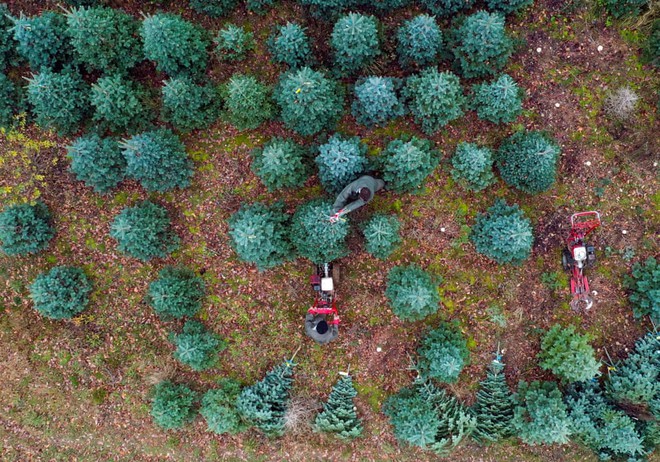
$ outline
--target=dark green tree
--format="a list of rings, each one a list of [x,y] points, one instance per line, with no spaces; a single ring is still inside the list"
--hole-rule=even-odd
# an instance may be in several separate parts
[[[205,370],[215,366],[218,361],[218,354],[226,348],[226,342],[217,335],[207,330],[200,322],[189,320],[184,325],[181,333],[171,335],[171,341],[177,346],[173,356],[182,363],[197,371]]]
[[[11,14],[6,4],[4,3],[0,3],[0,74],[8,67],[16,63],[17,53],[16,54],[17,43],[14,39],[14,35],[12,29],[14,22]]]
[[[572,433],[566,405],[562,399],[562,393],[554,382],[542,382],[536,381],[529,383],[521,381],[515,398],[516,402],[514,412],[513,427],[517,436],[521,438],[523,442],[530,445],[545,444],[567,444]]]
[[[329,18],[336,18],[338,14],[348,8],[356,6],[360,1],[354,0],[298,0],[299,3],[303,5],[310,6],[311,12],[313,17],[322,19]]]
[[[404,21],[397,31],[397,38],[398,42],[397,51],[399,62],[403,67],[408,67],[415,66],[422,67],[434,64],[437,60],[442,47],[442,34],[436,22],[435,17],[424,14],[420,14],[408,20]]]
[[[20,56],[27,60],[33,72],[40,72],[47,69],[56,70],[69,63],[72,57],[72,49],[67,30],[66,18],[62,15],[49,11],[44,11],[40,16],[26,17],[21,13],[20,17],[12,19],[14,24],[12,29],[13,37],[17,44],[16,48]]]
[[[574,326],[563,327],[556,323],[545,334],[541,342],[541,350],[538,356],[542,368],[551,371],[565,382],[587,381],[599,374],[600,364],[594,357],[595,352],[589,343],[590,336],[577,333]]]
[[[323,406],[323,411],[316,416],[315,423],[315,428],[322,432],[333,433],[341,439],[350,439],[355,438],[361,435],[363,430],[361,422],[357,415],[356,409],[353,400],[357,395],[351,376],[343,375],[333,388],[328,400]]]
[[[639,318],[648,315],[656,324],[660,324],[660,266],[654,257],[649,257],[643,265],[638,262],[633,265],[632,276],[626,276],[625,281],[625,285],[630,294],[629,299],[633,307],[634,317]]]
[[[401,265],[393,268],[388,274],[385,294],[390,304],[393,313],[402,320],[409,321],[421,320],[427,316],[436,312],[439,308],[440,298],[437,288],[438,284],[442,282],[442,278],[438,276],[433,276],[418,266],[414,265]]]
[[[228,61],[238,61],[246,58],[247,53],[253,50],[255,45],[254,37],[252,33],[247,31],[242,27],[233,24],[229,24],[219,31],[217,36],[214,41],[216,45],[216,54],[222,59]]]
[[[657,68],[660,67],[660,19],[656,19],[652,24],[649,35],[643,40],[642,47],[642,55],[641,53],[642,62],[650,64]]]
[[[422,5],[424,6],[435,15],[440,16],[451,16],[463,10],[469,9],[473,4],[475,0],[421,0]]]
[[[381,13],[386,13],[392,11],[396,9],[402,8],[410,4],[412,2],[409,0],[365,0],[361,2],[358,2],[372,8]]]
[[[238,6],[238,0],[189,0],[190,7],[197,12],[215,18],[224,16],[228,14]]]
[[[218,92],[214,85],[197,85],[189,77],[178,77],[166,80],[162,89],[162,119],[170,123],[178,130],[185,132],[193,130],[207,128],[219,117],[221,104]]]
[[[14,115],[18,112],[19,104],[19,99],[17,89],[13,82],[5,75],[0,71],[0,127],[9,128],[12,124]]]
[[[604,5],[608,13],[617,19],[625,17],[638,16],[645,7],[649,4],[649,0],[604,0]]]
[[[269,88],[260,82],[255,77],[246,75],[234,74],[223,89],[225,114],[226,120],[240,130],[255,129],[273,117],[274,109],[271,100],[271,93]]]
[[[524,92],[512,78],[505,74],[490,83],[477,84],[473,86],[473,93],[471,105],[476,111],[479,118],[485,120],[495,123],[509,123],[515,121],[522,111],[522,103]]]
[[[319,170],[319,179],[326,190],[332,194],[336,194],[343,190],[345,186],[357,178],[368,169],[367,148],[366,144],[361,143],[360,137],[346,137],[340,134],[334,134],[327,142],[319,147],[319,155],[316,157],[315,162]]]
[[[273,6],[274,0],[246,0],[247,9],[261,15],[265,14],[269,7]]]
[[[184,267],[175,267],[169,266],[162,269],[159,273],[158,279],[150,283],[146,299],[160,318],[166,320],[194,316],[201,308],[205,293],[205,285],[203,279],[195,274],[192,270]]]
[[[192,390],[187,386],[182,384],[175,384],[169,381],[162,381],[154,387],[152,393],[150,413],[156,424],[162,428],[167,430],[183,428],[186,424],[192,422],[196,414],[194,406],[198,398],[197,393]]]
[[[333,223],[329,219],[333,214],[332,203],[320,199],[316,199],[301,205],[293,215],[290,234],[292,242],[300,255],[318,264],[331,262],[349,254],[345,241],[349,230],[348,218],[343,218]]]
[[[398,96],[397,91],[400,85],[400,81],[392,78],[384,77],[372,77],[364,79],[357,80],[354,90],[355,99],[352,104],[352,113],[358,123],[370,127],[377,125],[381,125],[404,114],[405,112],[405,106]]]
[[[453,179],[469,190],[477,192],[481,191],[491,185],[496,181],[493,171],[493,159],[491,149],[484,147],[480,147],[472,143],[460,142],[457,147],[454,155],[451,160],[452,164],[451,174]]]
[[[439,154],[432,147],[430,141],[413,137],[407,142],[402,139],[392,140],[381,154],[378,161],[383,175],[383,179],[390,190],[397,192],[405,192],[417,190],[422,186],[426,178],[433,172],[439,161]]]
[[[376,214],[367,222],[363,230],[366,241],[366,251],[378,259],[387,259],[402,241],[400,234],[400,222],[395,215],[388,216],[381,214]]]
[[[269,140],[263,147],[257,148],[252,151],[253,161],[251,167],[252,171],[258,176],[270,192],[282,188],[296,188],[302,186],[311,174],[311,166],[307,158],[307,148],[298,144],[294,140],[276,137]]]
[[[116,132],[133,131],[144,127],[149,123],[151,116],[145,104],[145,91],[136,84],[119,74],[115,74],[99,78],[96,83],[92,85],[90,101],[94,109],[93,119],[111,131]]]
[[[218,434],[235,434],[244,431],[246,427],[241,418],[235,406],[236,400],[241,391],[241,387],[240,383],[234,380],[225,378],[219,381],[220,388],[210,390],[205,393],[202,400],[200,412],[206,421],[209,431]]]
[[[438,380],[444,383],[453,383],[457,381],[461,371],[469,361],[469,353],[466,340],[456,325],[444,323],[428,332],[417,351],[418,355],[417,367],[421,376]]]
[[[30,286],[30,297],[34,304],[34,308],[42,315],[52,319],[68,319],[80,313],[87,307],[92,285],[81,268],[68,266],[58,266],[53,268],[49,272],[40,274]]]
[[[311,61],[311,48],[309,39],[306,33],[305,28],[296,23],[287,22],[287,24],[282,26],[278,26],[275,32],[269,39],[267,44],[275,62],[283,63],[293,68],[303,67]]]
[[[334,53],[335,66],[342,75],[350,75],[370,64],[376,56],[380,54],[378,38],[378,27],[376,17],[355,13],[350,13],[340,18],[335,24],[331,37],[331,43]]]
[[[8,205],[0,214],[0,250],[7,255],[25,255],[38,252],[47,248],[55,233],[51,223],[52,217],[46,205],[41,202],[32,205],[28,204]]]
[[[106,193],[115,187],[125,178],[126,170],[126,161],[116,140],[112,138],[102,138],[96,134],[89,134],[78,138],[67,146],[67,155],[71,160],[71,170],[79,181],[83,181],[87,186],[91,187],[98,193]]]
[[[508,14],[513,13],[533,4],[533,0],[486,0],[486,4],[490,10],[500,12],[504,14]]]
[[[513,435],[512,422],[514,413],[513,409],[514,403],[513,396],[507,384],[503,370],[505,366],[498,357],[491,362],[488,369],[487,376],[480,384],[475,403],[471,409],[476,425],[472,435],[477,441],[485,443],[494,443]]]

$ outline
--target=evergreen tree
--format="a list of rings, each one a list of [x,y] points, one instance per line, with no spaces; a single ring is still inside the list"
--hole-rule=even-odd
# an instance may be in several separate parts
[[[508,184],[530,194],[536,194],[547,190],[553,185],[556,179],[557,165],[560,153],[560,147],[551,139],[539,131],[522,131],[514,134],[503,142],[499,149],[496,161],[497,166],[504,181]]]
[[[162,13],[148,16],[143,20],[140,32],[144,46],[144,54],[147,59],[155,62],[158,70],[172,76],[186,75],[195,76],[202,74],[206,68],[208,59],[207,52],[208,41],[205,31],[198,26],[187,21],[177,15]]]
[[[660,324],[660,266],[654,257],[649,257],[643,265],[638,262],[633,265],[632,273],[632,277],[626,275],[625,284],[630,293],[629,299],[633,307],[633,311],[635,318],[639,318],[648,315],[656,324]]]
[[[207,422],[208,430],[216,434],[235,434],[243,431],[246,429],[235,406],[235,402],[241,391],[240,383],[231,379],[221,379],[219,383],[220,388],[208,390],[205,394],[202,400],[200,412]]]
[[[401,265],[393,268],[388,274],[385,294],[390,304],[393,313],[402,320],[409,321],[421,320],[427,316],[436,312],[439,308],[440,298],[437,288],[438,284],[442,282],[442,278],[438,276],[434,277],[416,265]]]
[[[95,7],[89,8],[81,7],[73,9],[66,14],[67,24],[67,32],[78,60],[89,68],[110,72],[121,72],[131,68],[142,59],[141,44],[139,37],[139,22],[121,10],[105,7]]]
[[[55,233],[51,224],[52,220],[51,215],[46,205],[40,201],[33,205],[27,204],[11,205],[6,207],[0,214],[0,250],[7,255],[25,255],[38,252],[47,248]]]
[[[399,28],[397,32],[397,38],[398,42],[397,51],[399,62],[402,67],[408,67],[415,66],[422,67],[434,64],[437,60],[442,47],[442,34],[436,22],[435,17],[424,14],[420,14],[404,22]]]
[[[66,19],[62,15],[45,10],[41,15],[29,18],[21,14],[19,18],[11,18],[14,24],[11,30],[16,44],[16,48],[20,56],[27,60],[33,72],[41,72],[49,69],[56,70],[67,64],[71,61],[71,45],[67,31]]]
[[[198,398],[197,394],[185,385],[181,384],[175,384],[169,381],[163,381],[156,385],[153,390],[151,408],[150,414],[157,425],[166,430],[183,428],[188,423],[193,422],[195,415],[194,405]]]
[[[118,250],[140,260],[147,261],[153,258],[164,258],[179,247],[180,239],[171,229],[171,222],[166,209],[149,201],[145,201],[133,207],[125,207],[111,224],[110,235],[118,241]]]
[[[329,219],[333,214],[332,204],[321,199],[317,199],[308,202],[300,206],[296,211],[293,217],[290,234],[292,242],[300,256],[308,259],[317,264],[328,263],[348,255],[349,252],[345,242],[349,229],[348,218],[344,217],[333,223]]]
[[[428,68],[417,75],[409,76],[403,94],[409,101],[409,108],[415,120],[427,135],[432,135],[441,128],[464,114],[463,108],[466,100],[458,77],[450,72],[440,72],[435,68]]]
[[[417,366],[420,374],[424,377],[432,378],[444,383],[455,383],[464,367],[469,361],[469,353],[466,340],[456,325],[451,325],[444,323],[427,333],[417,351],[419,356]]]
[[[37,124],[44,129],[54,129],[61,135],[70,134],[78,130],[89,109],[89,87],[78,74],[71,71],[56,73],[44,70],[28,79],[27,93],[28,101],[32,106],[36,119]]]
[[[649,64],[657,68],[660,67],[660,18],[653,21],[650,32],[643,42],[642,45],[641,61],[646,64]]]
[[[228,61],[238,61],[244,59],[249,51],[253,50],[255,45],[254,37],[252,33],[247,31],[242,27],[233,24],[229,24],[220,31],[215,39],[216,49],[216,54],[222,59]]]
[[[17,90],[13,82],[6,76],[0,72],[0,128],[2,127],[9,128],[12,124],[12,120],[19,106]]]
[[[269,88],[265,85],[259,82],[255,77],[236,74],[234,74],[224,88],[225,99],[224,104],[227,120],[239,130],[255,129],[265,122],[272,118],[274,112]]]
[[[95,134],[89,134],[78,138],[67,146],[67,155],[71,160],[71,170],[79,181],[83,181],[87,186],[91,187],[98,193],[106,193],[115,187],[125,178],[126,170],[126,161],[116,140],[112,138],[102,138]]]
[[[390,190],[397,192],[405,192],[417,190],[422,186],[426,178],[433,172],[439,161],[439,154],[432,149],[430,141],[413,137],[408,142],[401,139],[391,141],[379,157],[380,168],[383,173],[383,179]]]
[[[531,445],[544,444],[567,444],[571,435],[571,427],[566,405],[562,399],[562,393],[554,382],[543,382],[535,381],[528,384],[521,380],[515,399],[516,404],[514,410],[513,426],[516,435],[520,437],[524,443]]]
[[[205,370],[215,366],[218,361],[217,355],[226,348],[226,342],[217,335],[207,330],[200,322],[189,320],[184,324],[182,333],[172,335],[171,339],[177,348],[173,356],[182,363],[197,371]]]
[[[145,92],[133,82],[125,78],[120,73],[99,78],[92,88],[90,101],[95,110],[93,119],[114,132],[134,131],[147,125],[151,118],[147,108],[144,103]]]
[[[177,136],[169,129],[157,129],[136,135],[122,141],[120,145],[127,163],[127,175],[139,181],[147,191],[157,191],[161,192],[176,188],[184,188],[188,186],[193,173],[192,163],[188,157],[183,144]]]
[[[15,64],[17,43],[14,39],[14,35],[12,29],[14,23],[13,18],[6,4],[0,2],[0,76],[8,66]],[[2,101],[1,94],[0,95],[0,102]],[[0,117],[0,123],[2,120]]]
[[[352,113],[358,123],[370,127],[377,125],[381,125],[404,114],[405,112],[405,106],[399,98],[397,94],[400,85],[398,80],[387,77],[373,77],[357,80],[354,90],[355,98],[352,104]]]
[[[599,374],[600,363],[594,357],[594,350],[589,344],[590,336],[578,334],[574,326],[568,326],[564,328],[560,324],[556,324],[544,334],[541,344],[541,351],[538,356],[542,368],[551,371],[565,382],[573,382],[589,380]]]
[[[440,16],[451,16],[463,10],[470,9],[475,0],[421,0],[422,5],[424,6],[435,15]]]
[[[643,8],[649,4],[649,0],[604,0],[604,5],[608,13],[617,19],[625,17],[632,17],[640,15]]]
[[[363,3],[369,6],[381,13],[386,13],[396,9],[402,8],[410,4],[412,2],[409,0],[365,0]]]
[[[274,0],[246,0],[246,5],[248,10],[256,13],[262,15],[266,13],[267,9],[273,5]]]
[[[500,12],[503,14],[508,14],[513,13],[533,4],[533,0],[486,0],[486,4],[490,10]]]
[[[483,120],[487,120],[494,123],[507,123],[514,122],[521,113],[522,109],[523,91],[510,76],[504,74],[496,80],[490,83],[484,83],[473,86],[472,106],[476,111],[479,118]]]
[[[388,258],[402,241],[400,234],[400,222],[397,217],[393,215],[389,216],[378,214],[372,217],[367,223],[363,229],[363,233],[366,239],[366,251],[375,257],[383,260]]]
[[[320,72],[314,71],[306,66],[296,71],[283,75],[274,93],[274,98],[280,108],[282,119],[286,127],[304,136],[312,136],[325,129],[331,129],[337,122],[343,111],[344,100],[338,84],[327,78]]]
[[[187,268],[167,266],[160,271],[158,278],[150,283],[146,299],[160,318],[166,320],[194,316],[201,308],[205,293],[205,285],[203,279]]]
[[[323,411],[317,415],[315,422],[315,426],[319,431],[333,433],[341,439],[351,439],[360,436],[363,430],[362,425],[357,415],[353,400],[357,396],[357,392],[354,387],[351,376],[345,375],[340,378],[333,388],[327,402],[323,406]]]
[[[334,53],[335,64],[340,73],[344,75],[350,75],[370,64],[376,56],[380,53],[378,39],[377,20],[372,16],[368,16],[356,13],[350,13],[340,18],[335,24],[331,37],[331,43]]]
[[[68,319],[80,313],[87,307],[92,286],[82,269],[69,266],[59,266],[52,268],[49,272],[40,274],[30,286],[30,296],[37,311],[44,316],[53,319]]]
[[[477,252],[481,253],[501,264],[510,263],[518,265],[528,258],[532,249],[533,237],[531,223],[517,205],[508,206],[504,200],[499,199],[489,208],[485,214],[479,214],[471,230],[470,239],[475,245]]]
[[[231,239],[231,244],[242,261],[255,264],[259,270],[270,269],[292,258],[293,254],[293,249],[289,239],[289,216],[283,212],[283,204],[279,203],[271,206],[259,203],[248,205],[243,205],[240,210],[233,214],[229,219],[229,235]]]
[[[259,177],[270,192],[282,188],[294,188],[301,187],[311,174],[311,167],[307,159],[307,149],[290,139],[276,137],[269,140],[263,147],[254,149],[252,153],[253,161],[251,167],[252,171]]]
[[[455,41],[452,48],[456,61],[456,65],[464,77],[469,78],[483,77],[494,74],[501,70],[506,64],[513,51],[513,42],[506,32],[504,16],[498,13],[490,13],[483,11],[478,11],[465,19],[454,33]]]
[[[215,18],[224,16],[232,12],[236,7],[239,1],[235,0],[189,0],[190,7],[195,11]]]
[[[292,376],[294,364],[289,360],[284,362],[270,370],[262,380],[242,390],[236,401],[236,409],[245,420],[259,429],[269,437],[283,436],[285,425],[284,417],[288,405],[291,386],[293,381]]]
[[[287,22],[287,24],[282,26],[278,26],[274,34],[269,39],[267,44],[275,62],[283,63],[292,68],[296,68],[304,66],[310,62],[311,58],[311,48],[309,39],[305,31],[305,28],[296,23]]]
[[[477,192],[481,191],[497,181],[496,180],[493,172],[493,157],[490,149],[485,147],[480,147],[473,143],[460,142],[457,147],[454,155],[451,160],[452,164],[451,174],[453,179],[469,190]]]
[[[213,85],[197,85],[188,77],[179,77],[165,80],[162,89],[162,119],[170,123],[178,130],[185,132],[193,130],[206,128],[218,118],[221,104],[218,97],[218,93]]]
[[[359,2],[358,0],[298,0],[299,3],[311,7],[311,12],[313,17],[321,19],[328,18],[336,18],[338,14],[348,8],[356,6]]]
[[[368,169],[369,162],[366,156],[367,152],[367,146],[361,142],[360,138],[356,137],[347,138],[340,134],[334,134],[327,142],[319,147],[319,155],[316,157],[315,162],[319,170],[319,179],[326,190],[332,194],[336,194],[343,190],[350,182],[355,180],[364,172]]]
[[[476,401],[471,410],[476,422],[473,437],[478,441],[486,443],[497,442],[512,435],[512,425],[514,401],[513,396],[507,384],[503,370],[505,365],[500,360],[499,356],[490,363],[486,379],[480,382],[479,390],[476,395]]]

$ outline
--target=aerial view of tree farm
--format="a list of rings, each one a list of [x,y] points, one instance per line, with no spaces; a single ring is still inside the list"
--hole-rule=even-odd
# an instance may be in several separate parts
[[[660,0],[0,0],[0,461],[245,461],[660,462]]]

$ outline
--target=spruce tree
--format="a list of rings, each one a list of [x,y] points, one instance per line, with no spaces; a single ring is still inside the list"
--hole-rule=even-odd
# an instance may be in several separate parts
[[[24,255],[36,253],[47,248],[55,233],[52,224],[52,218],[47,206],[40,201],[33,205],[28,204],[8,205],[0,214],[0,250],[7,255]]]
[[[632,17],[639,16],[643,8],[650,3],[648,0],[604,0],[603,3],[608,13],[617,19],[627,17]]]
[[[411,3],[411,0],[365,0],[365,4],[373,8],[377,11],[381,13],[385,13],[401,8],[405,7]]]
[[[379,259],[387,259],[394,251],[402,241],[400,234],[400,220],[394,215],[388,216],[381,214],[376,214],[367,222],[363,229],[363,233],[366,240],[366,249],[368,253]]]
[[[633,265],[632,272],[632,276],[626,276],[625,281],[625,285],[630,294],[629,299],[633,307],[633,311],[635,318],[639,318],[648,315],[656,324],[660,324],[660,267],[655,257],[649,257],[643,265],[638,262]]]
[[[187,268],[167,266],[160,271],[157,279],[149,284],[146,300],[160,318],[164,320],[175,319],[194,316],[201,308],[205,293],[205,285],[203,279]]]
[[[334,134],[327,142],[319,147],[319,155],[316,157],[315,162],[319,170],[319,179],[326,190],[332,194],[337,194],[341,191],[352,181],[356,179],[364,172],[368,169],[367,148],[366,144],[361,143],[360,137],[345,137],[340,134]]]
[[[416,265],[395,266],[388,274],[385,294],[390,304],[393,313],[399,318],[405,321],[413,321],[420,320],[436,312],[439,308],[440,298],[437,288],[438,284],[442,282],[442,278],[438,276],[434,277]]]
[[[241,391],[241,385],[237,381],[227,378],[219,380],[219,388],[209,390],[204,394],[201,405],[200,412],[207,423],[208,431],[218,434],[235,434],[245,430],[245,425],[241,420],[240,414],[236,411],[235,402]]]
[[[433,171],[439,162],[439,153],[432,149],[430,141],[413,137],[407,141],[400,139],[394,140],[389,143],[379,157],[380,170],[383,174],[383,179],[390,190],[397,192],[405,192],[414,191],[422,187],[425,180]]]
[[[514,402],[512,393],[507,384],[503,370],[505,365],[500,360],[499,355],[489,366],[486,379],[480,382],[479,390],[476,395],[476,400],[471,410],[476,422],[473,437],[478,441],[485,443],[494,443],[513,435],[512,423]]]
[[[106,193],[115,187],[125,178],[126,170],[126,161],[116,140],[112,138],[102,138],[95,134],[89,134],[78,138],[67,146],[67,155],[71,160],[71,170],[79,181],[83,181],[85,185],[91,187],[98,193]]]
[[[307,148],[298,144],[294,140],[276,137],[271,139],[262,147],[254,149],[251,154],[253,159],[251,169],[262,181],[269,191],[285,188],[296,188],[302,186],[311,174],[311,165],[307,158]]]
[[[248,52],[254,49],[255,43],[253,34],[247,31],[242,27],[233,24],[229,24],[219,31],[214,41],[216,46],[216,54],[222,59],[228,61],[238,61],[246,58]]]
[[[215,18],[224,16],[232,12],[236,7],[239,1],[235,0],[189,0],[190,7],[197,12]]]
[[[9,128],[12,124],[12,120],[17,108],[17,96],[16,87],[10,79],[1,72],[0,73],[0,127]]]
[[[71,45],[67,31],[66,20],[64,16],[50,11],[44,11],[41,15],[29,18],[20,13],[19,18],[11,18],[14,24],[11,30],[16,44],[16,48],[20,56],[27,60],[33,72],[41,72],[47,70],[58,70],[71,61]]]
[[[541,342],[541,351],[538,355],[541,367],[552,372],[565,382],[587,381],[599,374],[600,363],[594,357],[595,352],[589,343],[590,336],[577,333],[574,326],[563,327],[556,323],[552,328],[547,331]]]
[[[192,130],[206,128],[218,118],[221,105],[217,90],[212,84],[204,85],[197,85],[189,77],[178,77],[166,80],[162,89],[162,119],[170,123],[179,131],[188,132]]]
[[[94,109],[93,119],[101,125],[114,132],[134,131],[140,128],[144,128],[149,122],[151,117],[145,103],[145,91],[136,84],[119,74],[115,74],[99,78],[96,83],[92,85],[90,101]]]
[[[399,62],[403,68],[414,66],[422,67],[434,64],[438,60],[439,54],[442,48],[442,34],[436,22],[435,17],[424,14],[420,14],[404,22],[399,28],[397,32],[397,51]]]
[[[287,22],[287,24],[282,26],[278,26],[274,34],[269,39],[267,44],[274,61],[279,63],[283,63],[292,68],[296,68],[304,66],[309,63],[311,56],[311,50],[310,41],[306,33],[305,28],[296,23]]]
[[[513,427],[517,436],[521,438],[523,442],[530,445],[545,444],[567,444],[572,432],[566,405],[562,399],[562,393],[554,382],[544,382],[534,381],[529,384],[521,380],[515,397],[516,403],[514,411]]]
[[[380,53],[378,39],[378,28],[376,19],[372,16],[368,16],[356,13],[350,13],[340,18],[335,24],[331,37],[331,43],[334,53],[335,66],[342,75],[350,75],[370,64],[376,56]]]
[[[333,433],[341,439],[351,439],[360,436],[363,430],[362,425],[357,415],[353,400],[357,395],[351,376],[343,375],[333,388],[328,400],[323,406],[323,411],[316,416],[315,423],[316,429],[322,432],[326,432]]]
[[[17,43],[14,39],[14,35],[12,29],[14,23],[13,18],[6,4],[0,2],[0,76],[7,67],[16,63],[17,53],[16,54]],[[0,102],[3,100],[0,97]]]
[[[41,314],[51,319],[68,319],[82,312],[87,306],[92,285],[81,268],[69,266],[58,266],[53,268],[49,272],[40,274],[30,286],[30,297],[34,304],[34,308]]]
[[[246,0],[246,5],[248,10],[256,13],[260,15],[264,15],[267,12],[268,8],[272,6],[275,0]]]
[[[405,106],[397,94],[400,84],[400,80],[387,77],[372,77],[358,80],[354,88],[354,93],[355,97],[352,103],[352,113],[357,122],[368,127],[384,124],[391,120],[403,115],[405,112]]]
[[[424,6],[435,15],[443,17],[444,16],[451,16],[463,10],[470,9],[475,0],[421,0],[422,5]]]
[[[348,218],[344,217],[333,223],[329,219],[333,214],[332,204],[321,199],[316,199],[303,204],[298,208],[293,216],[290,234],[292,242],[300,256],[308,259],[317,264],[328,263],[348,255],[349,252],[345,242],[349,229]]]
[[[494,162],[491,150],[485,147],[480,147],[472,143],[460,142],[457,147],[454,155],[451,160],[452,164],[451,174],[453,179],[469,190],[477,192],[481,191],[497,181],[493,172],[493,164]]]
[[[508,14],[513,13],[533,4],[533,0],[486,0],[486,4],[490,10],[500,12],[504,14]]]
[[[240,130],[255,129],[265,122],[272,118],[274,111],[271,99],[270,89],[265,85],[259,82],[255,77],[236,74],[235,73],[223,89],[225,114],[226,120]]]
[[[171,336],[171,341],[177,346],[173,356],[182,363],[197,371],[205,370],[215,366],[218,361],[218,354],[226,348],[226,342],[217,335],[207,330],[200,322],[189,320],[184,324],[182,332]]]
[[[522,109],[523,91],[510,76],[504,74],[494,81],[490,83],[484,83],[473,86],[472,106],[476,111],[479,118],[485,120],[495,123],[507,123],[514,122],[521,113]]]
[[[182,384],[175,384],[169,381],[164,381],[157,384],[152,391],[151,406],[150,414],[158,426],[166,430],[183,428],[186,424],[194,421],[195,413],[194,405],[198,398],[197,394],[187,386]]]
[[[444,323],[427,333],[417,351],[418,355],[417,367],[421,376],[437,380],[444,383],[456,383],[461,371],[469,361],[469,353],[466,340],[456,325]]]

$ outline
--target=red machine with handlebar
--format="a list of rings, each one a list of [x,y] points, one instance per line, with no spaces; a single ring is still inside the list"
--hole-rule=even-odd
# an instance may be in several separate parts
[[[600,213],[595,211],[589,211],[573,214],[570,219],[571,227],[570,233],[567,239],[567,246],[564,250],[562,256],[562,262],[564,269],[571,272],[570,288],[573,298],[570,304],[575,311],[582,309],[589,310],[593,303],[590,293],[589,283],[584,271],[585,267],[592,267],[596,261],[595,248],[585,242],[585,238],[593,231],[601,225]]]
[[[336,306],[336,299],[334,287],[333,271],[333,267],[332,263],[325,263],[316,266],[316,272],[310,278],[311,285],[315,292],[315,298],[313,306],[308,310],[308,314],[332,316],[332,320],[327,320],[328,324],[335,325],[339,324],[340,320]]]

